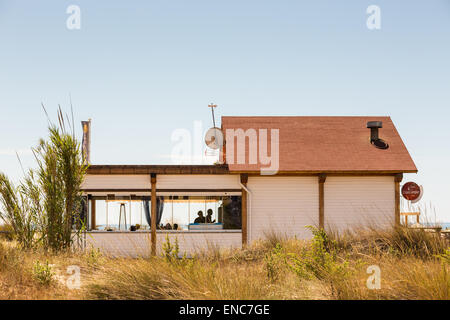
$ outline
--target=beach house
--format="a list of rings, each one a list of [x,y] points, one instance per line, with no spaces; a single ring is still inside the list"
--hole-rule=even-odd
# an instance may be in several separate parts
[[[416,173],[417,169],[390,117],[333,116],[325,117],[284,116],[280,117],[221,117],[220,161],[213,165],[113,165],[91,164],[82,187],[86,202],[86,245],[96,247],[110,254],[131,256],[155,254],[161,251],[165,241],[178,242],[181,252],[191,253],[211,247],[241,247],[271,234],[302,239],[311,238],[310,225],[339,231],[367,225],[387,226],[400,221],[400,184],[404,173]]]

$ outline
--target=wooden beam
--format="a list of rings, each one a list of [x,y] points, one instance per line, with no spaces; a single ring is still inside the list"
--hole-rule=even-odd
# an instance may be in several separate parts
[[[324,174],[319,174],[318,178],[319,188],[319,228],[323,229],[325,228],[324,205],[324,184],[326,180],[326,175]]]
[[[90,228],[91,230],[95,230],[96,228],[96,199],[93,199],[91,196],[91,215]]]
[[[241,223],[242,233],[242,245],[243,247],[247,245],[248,243],[248,230],[247,209],[247,191],[243,188],[242,187],[241,208],[241,215],[242,219]],[[241,173],[240,178],[241,183],[245,186],[247,186],[248,179],[248,175],[246,174],[242,174]]]
[[[420,214],[420,212],[403,212],[402,211],[401,216],[419,216]]]
[[[151,189],[108,189],[102,188],[104,189],[81,189],[83,192],[88,193],[102,192],[105,193],[110,192],[108,193],[115,192],[126,192],[133,193],[143,192],[150,193],[151,191]]]
[[[319,174],[325,174],[328,176],[392,176],[399,173],[417,173],[417,170],[346,170],[348,171],[340,170],[330,170],[298,171],[294,170],[290,171],[286,171],[280,170],[274,176],[316,176]],[[233,174],[247,173],[250,176],[261,176],[261,172],[257,170],[248,171],[240,170],[233,170],[228,173]]]
[[[237,189],[233,188],[233,189],[228,188],[228,189],[223,188],[211,189],[189,189],[183,188],[185,189],[158,189],[155,191],[160,192],[215,192],[240,192],[241,190],[242,189]],[[105,193],[109,192],[126,193],[151,193],[151,189],[83,189],[81,190],[85,193]]]
[[[396,226],[400,226],[400,182],[401,182],[403,178],[403,174],[401,173],[394,175],[395,191],[395,224]]]
[[[219,164],[217,165],[90,165],[87,171],[87,175],[110,175],[117,174],[138,175],[155,173],[156,174],[238,174],[261,175],[260,170],[245,170],[247,171],[236,170],[230,171],[227,164]],[[400,173],[417,173],[417,170],[408,170],[400,169],[398,170],[313,170],[309,171],[301,170],[297,170],[285,171],[281,170],[277,172],[276,176],[309,176],[323,173],[328,175],[347,176],[357,175],[355,176],[365,175],[369,176],[374,175],[394,175]]]
[[[217,188],[219,189],[157,189],[157,192],[171,192],[176,194],[178,192],[182,193],[195,192],[200,192],[204,193],[213,192],[221,192],[225,193],[227,192],[232,193],[241,192],[241,189],[223,189]]]
[[[96,175],[122,174],[131,175],[156,174],[229,174],[228,165],[222,164],[218,165],[91,165],[87,170],[87,174]]]
[[[220,188],[216,189],[189,189],[183,188],[185,189],[157,189],[156,192],[170,192],[176,195],[176,193],[212,193],[216,192],[227,193],[240,193],[242,188],[236,189],[237,188],[229,189]],[[82,189],[82,192],[87,193],[112,193],[110,192],[123,193],[151,193],[151,189]],[[97,197],[95,194],[93,197]]]
[[[151,176],[151,253],[153,256],[156,255],[156,233],[157,207],[156,186],[156,174],[152,173]]]

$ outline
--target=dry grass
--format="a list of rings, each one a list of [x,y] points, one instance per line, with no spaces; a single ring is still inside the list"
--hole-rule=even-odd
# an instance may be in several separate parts
[[[449,266],[437,261],[421,261],[416,258],[410,257],[404,257],[400,258],[394,257],[384,256],[372,263],[381,267],[381,288],[378,290],[367,290],[366,283],[368,275],[365,271],[365,268],[355,270],[353,275],[345,279],[340,279],[333,282],[334,298],[339,299],[358,299],[409,300],[446,300],[450,299],[450,283]]]
[[[21,251],[10,242],[3,241],[0,247],[0,298],[7,299],[230,299],[439,299],[446,300],[450,299],[449,250],[446,242],[432,234],[410,230],[394,229],[388,231],[369,230],[350,233],[341,236],[321,235],[313,241],[304,241],[273,237],[269,240],[256,242],[247,248],[236,250],[221,250],[213,248],[190,259],[176,259],[172,252],[165,256],[146,259],[113,259],[100,256],[96,253],[47,255],[36,251]],[[33,275],[33,265],[38,261],[47,261],[55,265],[54,269],[63,272],[68,265],[80,265],[82,272],[82,290],[70,290],[55,280],[49,285],[41,284]],[[369,265],[378,265],[381,270],[381,290],[369,290],[366,286],[368,275],[366,271]]]
[[[400,228],[393,228],[389,230],[380,230],[372,229],[363,231],[349,232],[341,236],[335,236],[336,245],[338,249],[346,255],[349,261],[360,261],[350,267],[351,271],[350,276],[332,280],[333,296],[337,299],[423,299],[444,300],[450,300],[450,277],[449,242],[435,234],[419,230]],[[381,273],[381,288],[377,290],[368,290],[365,284],[369,275],[366,272],[368,265],[376,265],[380,267]]]
[[[252,247],[241,250],[220,250],[216,248],[198,253],[194,258],[173,259],[164,257],[156,257],[148,259],[119,259],[111,260],[100,269],[92,275],[92,280],[86,289],[88,298],[113,299],[257,299],[304,299],[308,297],[307,287],[292,273],[285,273],[282,282],[272,283],[267,279],[265,266],[263,262],[265,253],[269,250],[267,242],[257,242]]]
[[[81,294],[80,290],[70,290],[62,283],[58,279],[58,275],[67,276],[66,271],[68,266],[73,265],[81,266],[82,272],[91,272],[93,268],[90,262],[89,256],[85,254],[59,253],[58,255],[50,254],[35,250],[35,251],[19,249],[17,243],[0,239],[0,299],[4,300],[15,299],[21,300],[26,299],[77,299],[81,298]],[[33,269],[38,262],[44,264],[48,262],[51,266],[51,270],[53,276],[49,284],[44,284],[36,278]]]

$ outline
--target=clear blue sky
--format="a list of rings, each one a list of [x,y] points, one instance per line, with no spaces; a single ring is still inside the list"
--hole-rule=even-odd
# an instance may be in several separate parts
[[[40,106],[42,101],[54,115],[58,104],[67,109],[70,93],[74,104],[76,121],[93,118],[92,159],[94,163],[146,164],[171,162],[166,156],[172,150],[171,133],[178,128],[192,129],[194,120],[202,120],[206,128],[211,122],[207,104],[213,102],[219,105],[218,115],[388,115],[392,117],[419,170],[419,175],[407,175],[404,180],[413,180],[424,185],[426,195],[422,202],[436,207],[438,219],[450,221],[449,181],[450,145],[450,0],[410,1],[355,0],[351,1],[233,1],[160,0],[154,1],[0,1],[0,104],[2,112],[0,119],[0,169],[15,178],[20,176],[20,168],[13,150],[20,150],[25,167],[33,164],[32,156],[25,152],[46,134],[46,119]],[[381,8],[381,30],[368,30],[366,26],[366,8],[373,3]],[[81,8],[81,30],[66,29],[67,7],[73,3]]]

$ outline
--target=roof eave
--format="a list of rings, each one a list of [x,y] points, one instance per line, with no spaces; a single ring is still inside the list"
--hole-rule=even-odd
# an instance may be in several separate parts
[[[221,165],[90,165],[87,171],[87,174],[94,175],[102,175],[125,174],[129,175],[144,174],[149,174],[153,173],[160,174],[242,174],[261,175],[261,170],[230,170],[227,164]],[[418,173],[417,169],[413,170],[318,170],[304,171],[300,170],[284,171],[279,171],[274,175],[315,175],[319,174],[356,175],[391,175],[401,173]]]

